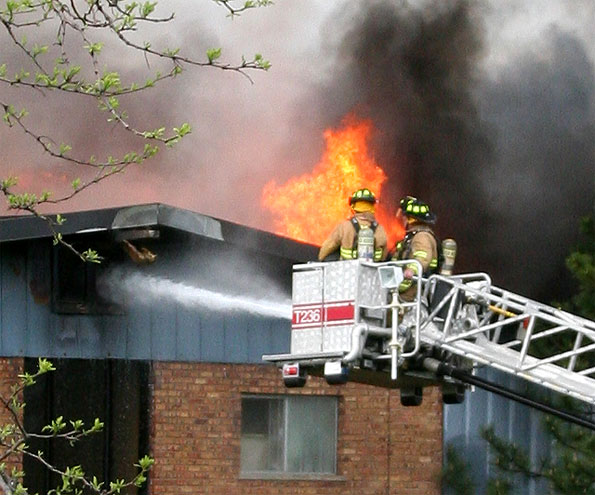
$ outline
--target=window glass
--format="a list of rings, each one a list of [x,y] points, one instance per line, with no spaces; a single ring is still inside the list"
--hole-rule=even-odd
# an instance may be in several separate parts
[[[247,396],[242,399],[241,469],[242,473],[258,472],[299,473],[317,473],[334,474],[336,470],[337,401],[336,397],[288,396]]]
[[[287,470],[291,472],[335,473],[336,419],[336,402],[335,398],[296,396],[287,398],[288,417],[287,428]]]

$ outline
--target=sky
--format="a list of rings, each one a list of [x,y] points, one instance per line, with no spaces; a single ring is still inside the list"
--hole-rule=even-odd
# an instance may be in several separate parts
[[[579,217],[594,212],[595,148],[595,3],[590,0],[500,0],[469,2],[462,0],[373,1],[277,0],[274,5],[228,18],[224,9],[207,0],[169,0],[158,7],[177,12],[173,23],[151,29],[153,46],[180,46],[184,53],[202,54],[211,47],[221,47],[225,61],[233,62],[260,52],[273,64],[268,72],[251,73],[252,82],[236,73],[190,67],[179,79],[144,94],[122,100],[135,125],[151,128],[162,125],[172,127],[188,120],[194,130],[180,145],[136,169],[108,180],[60,207],[61,212],[159,201],[264,230],[272,230],[272,216],[259,205],[263,186],[272,178],[279,184],[313,169],[324,151],[324,129],[337,127],[350,111],[373,120],[378,132],[373,143],[375,158],[389,176],[381,201],[389,203],[408,193],[426,200],[439,213],[438,234],[458,240],[461,270],[490,272],[497,284],[548,301],[567,286],[560,283],[564,258],[576,240]],[[0,97],[30,108],[36,128],[90,154],[127,149],[130,143],[82,98],[62,97],[0,86]],[[72,179],[81,173],[46,157],[16,129],[0,128],[1,176],[19,175],[23,190],[67,190]],[[146,75],[147,61],[119,48],[114,59],[125,76]],[[14,65],[18,59],[8,48],[4,55]],[[160,66],[152,60],[151,72]]]

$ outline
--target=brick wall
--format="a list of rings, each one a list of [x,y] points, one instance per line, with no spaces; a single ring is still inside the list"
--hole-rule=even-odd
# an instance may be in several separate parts
[[[18,382],[18,375],[23,373],[23,358],[0,358],[0,393],[6,400],[11,394],[11,386]],[[21,455],[11,455],[8,459],[2,462],[6,462],[6,472],[10,473],[14,467],[20,469],[22,464]],[[10,424],[14,424],[14,419],[11,414],[4,406],[0,406],[0,425],[2,426]],[[3,448],[0,452],[3,454],[7,450]],[[0,495],[4,491],[0,488]]]
[[[398,392],[354,383],[332,387],[312,376],[304,389],[286,389],[283,385],[278,370],[271,366],[154,362],[151,446],[156,462],[151,476],[150,495],[208,494],[213,495],[248,494],[269,495],[288,494],[317,495],[354,493],[360,495],[440,495],[439,475],[442,461],[442,408],[439,391],[434,388],[424,390],[423,406],[407,408],[400,405]],[[241,393],[283,394],[287,393],[339,395],[339,420],[337,473],[342,479],[329,481],[248,480],[240,479]]]

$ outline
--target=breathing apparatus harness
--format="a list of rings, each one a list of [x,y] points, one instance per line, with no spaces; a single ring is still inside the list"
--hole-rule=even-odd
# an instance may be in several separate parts
[[[426,232],[432,235],[435,241],[437,250],[437,259],[432,259],[428,268],[423,274],[424,278],[432,274],[440,271],[440,269],[444,261],[444,256],[442,248],[442,242],[429,227],[423,228],[424,227],[408,231],[403,239],[397,243],[396,247],[395,258],[401,260],[411,258],[411,246],[413,237],[420,232]]]

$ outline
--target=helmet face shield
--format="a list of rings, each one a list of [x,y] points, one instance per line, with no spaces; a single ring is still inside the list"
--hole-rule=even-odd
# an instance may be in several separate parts
[[[358,200],[351,204],[351,206],[352,210],[358,213],[365,212],[370,212],[374,213],[375,209],[375,203],[374,203],[367,201],[362,200]]]

